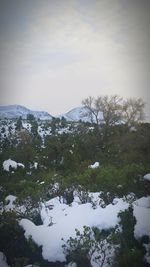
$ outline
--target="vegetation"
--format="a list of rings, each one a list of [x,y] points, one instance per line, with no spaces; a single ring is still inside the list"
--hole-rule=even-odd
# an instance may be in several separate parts
[[[115,260],[113,264],[113,267],[117,267],[121,266],[123,267],[130,266],[137,267],[144,266],[142,267],[150,266],[145,262],[144,264],[143,259],[143,257],[145,253],[145,249],[142,245],[142,239],[141,242],[137,242],[137,241],[134,236],[134,227],[136,223],[136,219],[133,215],[133,209],[130,205],[129,209],[119,213],[120,223],[119,223],[122,229],[122,231],[117,233],[114,238],[115,238],[120,245]]]
[[[101,231],[97,228],[93,228],[91,229],[90,227],[84,226],[83,233],[76,229],[76,237],[74,238],[70,237],[68,241],[63,245],[64,253],[66,254],[68,263],[69,262],[76,262],[79,267],[85,266],[89,267],[93,266],[91,264],[91,258],[93,262],[97,262],[100,267],[104,266],[106,263],[110,263],[111,261],[111,252],[112,248],[111,243],[112,243],[111,239],[112,239],[113,230],[112,229],[108,230],[103,230]]]
[[[118,96],[114,95],[110,96],[100,96],[94,99],[93,97],[89,97],[82,101],[83,106],[87,109],[87,113],[92,123],[94,120],[98,126],[100,123],[104,123],[106,129],[110,126],[111,126],[124,121],[129,127],[134,126],[142,120],[143,120],[144,116],[144,107],[145,105],[142,99],[128,99],[124,100]]]
[[[98,204],[104,207],[111,203],[115,197],[125,197],[132,192],[134,197],[137,198],[150,195],[149,182],[143,179],[143,175],[150,172],[150,123],[141,123],[144,105],[143,101],[139,99],[135,100],[131,99],[124,101],[117,96],[108,97],[106,96],[95,99],[91,97],[84,100],[83,104],[87,109],[87,113],[92,122],[67,122],[65,118],[42,122],[36,120],[32,114],[28,115],[27,120],[20,118],[16,121],[1,121],[0,163],[2,167],[4,160],[11,158],[11,159],[24,164],[25,168],[12,169],[8,172],[1,168],[0,173],[1,178],[0,197],[1,210],[0,219],[0,240],[2,240],[0,247],[0,251],[4,252],[11,267],[22,267],[28,264],[33,264],[44,267],[51,266],[65,266],[65,263],[51,263],[43,260],[41,253],[41,249],[34,244],[32,240],[27,241],[24,237],[24,233],[18,223],[19,219],[23,217],[30,219],[37,225],[43,224],[40,217],[40,202],[48,200],[56,196],[62,196],[65,203],[71,204],[73,200],[73,193],[75,189],[82,204],[90,201],[95,209],[95,204],[89,196],[89,192],[100,192],[100,197],[104,202]],[[76,262],[78,267],[82,266],[91,266],[91,259],[101,262],[99,266],[103,266],[105,262],[110,260],[110,256],[106,257],[106,251],[110,252],[112,246],[116,246],[115,260],[109,265],[113,267],[142,266],[148,266],[143,261],[145,251],[142,245],[143,241],[137,242],[134,237],[135,217],[134,219],[132,207],[128,210],[119,214],[121,232],[116,229],[110,229],[110,231],[100,231],[96,228],[89,228],[85,226],[82,233],[76,229],[76,238],[70,238],[64,245],[64,251],[67,257],[67,262]],[[24,213],[5,210],[5,197],[11,194],[17,196],[16,205],[23,205],[27,209]],[[100,164],[99,168],[93,169],[88,167],[97,160]],[[100,111],[103,111],[104,118],[101,125]],[[57,182],[58,187],[54,191],[54,186]],[[118,123],[124,119],[123,124]]]

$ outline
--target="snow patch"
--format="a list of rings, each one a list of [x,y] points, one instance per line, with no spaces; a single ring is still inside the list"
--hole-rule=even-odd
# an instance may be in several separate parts
[[[25,166],[21,163],[17,163],[16,161],[9,159],[7,161],[6,159],[3,163],[3,168],[4,170],[9,172],[9,169],[10,167],[14,169],[17,169],[17,167],[21,167],[24,168]]]
[[[38,163],[36,162],[34,162],[34,168],[37,169],[38,165]]]
[[[95,162],[94,164],[88,166],[88,167],[93,169],[99,167],[99,165],[100,167],[99,162]]]
[[[13,204],[16,199],[16,196],[10,195],[8,195],[5,199],[6,203],[5,208],[6,211],[13,210],[15,206],[14,204]]]
[[[76,235],[75,229],[78,229],[82,234],[84,225],[91,227],[95,226],[101,229],[108,229],[115,226],[119,220],[117,216],[119,212],[124,210],[128,208],[128,203],[127,203],[121,199],[117,199],[116,205],[111,204],[102,209],[99,205],[96,209],[92,209],[92,203],[80,204],[73,202],[71,206],[61,203],[60,202],[58,197],[56,197],[47,202],[42,204],[41,217],[44,225],[37,226],[28,219],[21,219],[20,224],[24,229],[26,238],[30,238],[28,237],[31,236],[35,243],[42,247],[42,254],[44,259],[48,260],[53,262],[58,261],[62,262],[66,260],[63,252],[62,245],[65,243],[62,241],[62,237],[66,241],[70,236],[74,238]]]
[[[150,264],[150,244],[144,244],[145,250],[146,248],[146,253],[145,257],[144,257],[148,264]]]
[[[150,181],[150,173],[149,173],[143,176],[145,177],[142,177],[146,180]]]
[[[140,239],[143,235],[148,235],[150,237],[150,203],[150,197],[143,197],[137,200],[133,203],[134,210],[133,212],[135,217],[137,221],[134,230],[134,234],[136,239]]]
[[[0,252],[0,266],[3,267],[10,267],[7,263],[6,261],[6,257],[3,252]]]
[[[135,201],[134,204],[141,207],[150,208],[150,196],[146,197],[143,197]]]

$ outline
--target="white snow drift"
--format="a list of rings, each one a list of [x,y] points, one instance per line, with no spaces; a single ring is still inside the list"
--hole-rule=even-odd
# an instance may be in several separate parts
[[[65,240],[69,239],[70,236],[75,238],[75,229],[79,229],[82,233],[84,224],[85,225],[90,227],[94,226],[100,229],[107,229],[111,227],[115,227],[118,221],[118,217],[117,216],[120,211],[128,208],[128,203],[127,203],[121,199],[116,199],[116,205],[111,204],[102,209],[100,206],[93,210],[91,203],[81,204],[74,201],[71,206],[64,204],[59,202],[59,198],[57,197],[50,200],[47,205],[43,204],[41,212],[41,216],[43,221],[43,225],[37,226],[28,219],[22,219],[19,224],[24,228],[26,237],[32,236],[32,239],[40,246],[42,246],[42,252],[44,259],[46,259],[53,262],[58,261],[62,262],[65,261],[65,256],[62,247],[63,243],[62,238]]]

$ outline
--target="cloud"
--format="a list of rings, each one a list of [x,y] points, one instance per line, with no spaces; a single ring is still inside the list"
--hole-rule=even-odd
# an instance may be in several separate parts
[[[86,0],[39,1],[20,1],[14,0],[9,7],[8,4],[2,5],[3,13],[1,20],[2,36],[2,40],[0,44],[0,53],[1,87],[3,91],[1,101],[5,103],[17,102],[21,104],[44,108],[53,113],[63,112],[63,110],[80,104],[82,99],[90,94],[95,96],[101,94],[108,94],[117,93],[123,96],[141,96],[148,100],[149,76],[149,34],[149,2],[146,0],[141,1],[115,0],[113,2],[109,0],[93,1]]]

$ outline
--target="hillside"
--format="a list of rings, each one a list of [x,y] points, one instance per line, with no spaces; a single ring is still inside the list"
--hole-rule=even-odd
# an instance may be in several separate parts
[[[88,112],[86,108],[82,107],[77,107],[72,109],[66,113],[62,114],[59,116],[60,118],[64,117],[66,120],[71,121],[77,121],[81,120],[85,122],[90,122],[91,120],[88,115]],[[103,115],[101,112],[101,119],[103,119]],[[94,117],[93,120],[94,122]]]
[[[27,108],[23,106],[19,105],[9,105],[7,106],[0,106],[0,119],[5,119],[3,118],[11,119],[15,119],[20,117],[20,116],[24,119],[28,118],[27,117],[27,114],[33,114],[36,119],[47,120],[51,120],[52,118],[52,117],[48,112],[42,111],[34,111]]]

